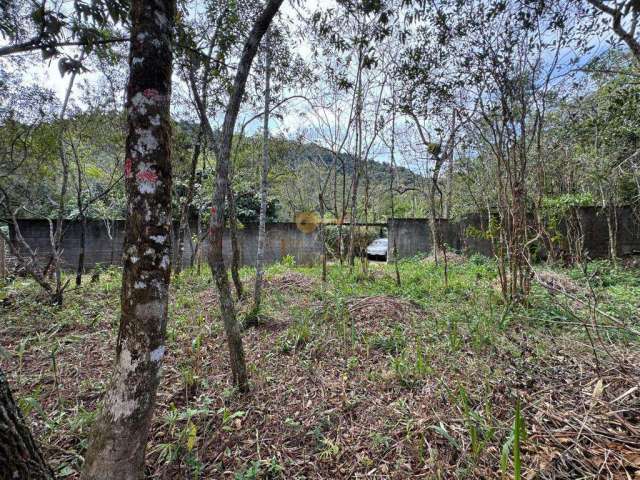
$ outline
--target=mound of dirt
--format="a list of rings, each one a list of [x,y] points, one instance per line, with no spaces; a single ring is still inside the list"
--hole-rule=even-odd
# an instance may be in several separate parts
[[[381,295],[380,296],[360,297],[352,300],[348,302],[348,310],[352,319],[357,323],[372,325],[381,323],[385,324],[390,323],[404,323],[411,317],[421,313],[421,308],[417,305],[409,301],[403,299]]]
[[[468,260],[465,256],[458,254],[453,251],[446,251],[446,257],[448,265],[459,265],[463,264]],[[423,260],[426,262],[435,262],[435,259],[433,251]],[[444,255],[443,251],[438,251],[438,261],[444,264]]]
[[[577,295],[581,296],[585,294],[586,290],[565,274],[549,270],[535,270],[534,278],[532,278],[532,283],[537,283],[546,289],[552,295],[565,293],[571,295]],[[492,283],[493,289],[498,293],[501,289],[500,278],[496,278]],[[507,273],[507,282],[510,282],[510,277]]]
[[[631,269],[640,268],[640,255],[636,255],[638,254],[632,256],[626,257],[622,259],[622,266],[625,268]]]
[[[283,292],[292,291],[304,293],[308,293],[314,290],[317,286],[318,281],[314,278],[309,277],[301,273],[295,272],[288,272],[270,278],[265,281],[265,288],[268,289]]]
[[[219,309],[219,295],[218,291],[215,286],[198,293],[197,297],[199,302],[199,303],[208,309]]]
[[[568,293],[573,295],[577,294],[584,293],[584,289],[569,277],[565,274],[549,270],[542,270],[540,271],[536,271],[535,275],[539,283],[545,288],[551,292],[559,292]]]

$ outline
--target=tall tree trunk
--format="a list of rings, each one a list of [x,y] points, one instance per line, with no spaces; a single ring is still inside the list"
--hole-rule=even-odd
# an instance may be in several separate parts
[[[341,214],[338,209],[338,183],[337,179],[338,173],[337,156],[334,152],[332,156],[333,158],[333,208],[336,218],[338,236],[336,244],[336,250],[335,255],[339,260],[342,266],[342,252],[341,245],[342,225],[342,221]]]
[[[84,273],[85,265],[86,244],[86,240],[87,224],[86,216],[83,209],[81,209],[79,214],[80,226],[81,229],[80,234],[80,251],[79,251],[75,282],[76,286],[80,286],[82,282],[82,277]]]
[[[397,236],[397,225],[395,217],[395,201],[394,182],[396,174],[395,155],[395,120],[396,122],[395,90],[391,93],[393,97],[392,112],[391,139],[390,155],[391,167],[390,186],[391,208],[391,216],[394,227],[392,233],[392,252],[394,265],[396,285],[399,287],[401,286],[401,280],[398,261]],[[387,246],[387,262],[388,260],[389,252]]]
[[[241,280],[239,275],[240,259],[240,252],[238,234],[236,200],[235,193],[230,183],[229,184],[228,192],[229,214],[229,225],[231,246],[232,250],[231,267],[231,273],[232,279],[238,300],[242,299],[244,294]]]
[[[451,207],[453,184],[453,180],[455,161],[455,157],[452,151],[450,153],[447,172],[446,185],[445,200],[443,208],[443,218],[449,220],[451,213]]]
[[[116,239],[118,234],[118,221],[114,220],[113,221],[113,231],[112,236],[110,240],[110,264],[113,265],[115,260]]]
[[[139,480],[143,475],[146,445],[164,355],[171,259],[171,163],[170,154],[171,138],[170,115],[173,28],[176,9],[175,0],[133,0],[131,10],[131,37],[129,61],[130,72],[127,90],[127,114],[128,132],[126,144],[125,177],[128,205],[124,243],[120,325],[117,339],[115,369],[93,432],[85,459],[82,479],[100,479]]]
[[[321,278],[322,282],[326,282],[327,278],[327,259],[326,236],[326,228],[324,219],[325,215],[325,211],[324,196],[321,190],[319,197],[320,221],[320,236],[322,252],[322,276]]]
[[[51,232],[51,242],[53,266],[55,273],[55,278],[56,288],[53,297],[53,303],[62,305],[63,299],[63,291],[61,270],[60,266],[61,258],[61,246],[63,234],[63,222],[64,218],[65,202],[68,180],[68,165],[63,143],[61,138],[60,143],[60,150],[62,170],[62,183],[58,208],[58,214],[55,226],[55,230]]]
[[[608,241],[609,251],[609,256],[612,264],[616,266],[617,260],[617,235],[618,227],[617,214],[617,210],[611,199],[610,200],[606,210],[607,214],[607,219],[609,242]]]
[[[209,236],[210,242],[209,263],[219,292],[221,313],[225,328],[229,350],[233,382],[240,391],[248,391],[247,375],[241,336],[239,326],[236,320],[235,310],[231,295],[227,273],[223,257],[222,243],[224,226],[225,197],[228,191],[229,175],[229,161],[234,129],[251,65],[259,44],[283,0],[270,0],[256,20],[245,43],[240,61],[238,65],[230,98],[226,110],[221,132],[220,144],[216,168],[216,187],[214,193]]]
[[[6,277],[6,261],[5,244],[4,237],[0,237],[0,280],[4,281]]]
[[[269,124],[271,60],[270,37],[268,31],[265,36],[265,78],[264,101],[263,134],[262,162],[260,192],[260,204],[257,251],[256,260],[256,273],[254,289],[254,304],[253,308],[256,313],[260,312],[261,294],[264,270],[263,261],[266,237],[266,219],[269,165]]]
[[[354,174],[351,210],[348,253],[348,261],[351,270],[355,264],[356,236],[357,214],[357,195],[359,180],[359,174],[355,170]]]
[[[512,198],[513,202],[512,213],[512,240],[511,249],[512,253],[511,272],[511,297],[517,300],[526,299],[529,289],[529,255],[527,241],[527,219],[525,182],[517,180],[514,184],[512,191]]]
[[[37,443],[34,439],[24,419],[21,411],[14,401],[4,372],[0,368],[0,480],[22,479],[45,480],[54,480],[54,474],[46,463]]]
[[[82,170],[80,161],[78,155],[74,153],[74,158],[76,166],[77,184],[77,194],[76,198],[79,215],[80,225],[81,230],[80,233],[80,248],[77,265],[75,282],[76,286],[80,286],[82,282],[82,278],[84,271],[86,240],[86,224],[85,207],[82,200]]]
[[[185,232],[185,236],[188,242],[189,250],[190,253],[189,258],[189,266],[193,268],[193,264],[191,252],[193,252],[194,248],[193,235],[192,233],[190,221],[186,221]]]
[[[345,249],[344,240],[343,224],[347,213],[347,206],[346,179],[346,162],[342,159],[341,164],[342,181],[341,184],[341,213],[340,220],[338,226],[338,236],[339,238],[338,243],[338,247],[340,263],[341,267],[343,266],[344,262]]]
[[[606,216],[608,235],[608,255],[612,265],[616,265],[617,257],[617,214],[615,204],[612,197],[610,195],[613,190],[612,186],[609,187],[609,195],[606,195],[602,183],[599,187],[601,195],[601,199],[602,209]]]
[[[356,112],[356,154],[352,184],[351,213],[350,224],[349,247],[348,253],[350,269],[354,266],[356,243],[357,207],[357,200],[361,163],[361,131],[362,124],[361,120],[362,106],[362,99],[360,79],[360,67],[358,73],[357,89]]]
[[[196,244],[192,250],[191,263],[191,267],[196,262],[196,270],[198,277],[201,272],[202,260],[199,251],[203,242],[207,235],[206,228],[203,232],[202,209],[199,205],[197,216],[196,239]],[[202,168],[201,173],[203,179],[206,170],[207,162],[207,151],[205,147],[202,157]]]
[[[363,211],[365,224],[365,243],[369,238],[369,175],[368,160],[368,156],[365,154],[363,158],[364,166],[364,207]],[[362,268],[364,275],[368,274],[368,257],[366,253],[366,243],[363,245],[362,256]]]
[[[194,149],[191,162],[186,196],[181,206],[178,228],[178,232],[176,254],[174,260],[174,273],[179,275],[182,269],[182,264],[184,252],[184,239],[189,220],[189,211],[193,198],[198,159],[200,154],[203,137],[203,131],[200,129]]]
[[[223,193],[223,198],[227,198],[229,205],[230,234],[232,251],[231,270],[231,274],[238,299],[243,298],[243,290],[239,275],[240,252],[239,248],[237,230],[237,215],[235,201],[235,196],[231,186],[229,167],[227,164],[227,192]],[[189,73],[189,81],[200,120],[200,126],[204,131],[209,142],[218,157],[219,163],[220,148],[219,141],[213,131],[207,115],[207,89],[209,76],[208,61],[207,61],[203,72],[202,85],[202,95],[199,94],[193,71]],[[210,57],[214,46],[214,40],[209,47],[209,52],[208,57]],[[212,209],[212,217],[216,210],[215,205]],[[222,16],[218,18],[222,20]]]
[[[201,263],[199,256],[198,256],[201,240],[203,238],[202,229],[202,217],[201,210],[202,209],[198,208],[197,221],[197,228],[196,233],[197,241],[195,245],[192,249],[191,260],[191,267],[193,267],[194,263],[197,262],[197,274],[200,275]]]
[[[432,180],[432,184],[429,190],[429,220],[432,237],[434,259],[435,265],[439,265],[439,254],[441,249],[439,231],[439,226],[437,223],[437,219],[435,193],[436,193],[438,173],[441,163],[440,158],[436,158],[436,166],[433,173]]]
[[[69,167],[64,144],[65,123],[65,117],[77,71],[74,70],[71,75],[61,110],[60,117],[61,128],[59,142],[60,159],[62,168],[62,182],[58,210],[58,214],[55,231],[51,239],[51,244],[55,270],[56,288],[54,296],[54,303],[61,305],[63,300],[62,296],[64,288],[62,284],[62,279],[60,263],[61,261],[61,245],[63,234],[63,223],[67,188],[69,172]],[[81,62],[84,54],[81,54],[80,60]]]

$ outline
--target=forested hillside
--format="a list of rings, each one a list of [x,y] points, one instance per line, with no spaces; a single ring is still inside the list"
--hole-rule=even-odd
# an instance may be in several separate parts
[[[574,205],[634,205],[638,204],[640,179],[635,166],[638,162],[636,151],[640,129],[640,92],[629,56],[617,51],[610,51],[591,61],[576,80],[571,91],[560,90],[547,100],[545,133],[533,147],[526,182],[530,184],[531,200],[542,212]],[[41,106],[36,95],[19,113],[9,108],[23,93],[13,92],[5,85],[6,91],[2,143],[2,164],[5,171],[0,187],[11,194],[11,205],[29,207],[19,212],[22,217],[56,218],[60,192],[58,132],[64,127],[67,155],[74,163],[69,169],[70,184],[65,196],[64,218],[75,219],[78,215],[78,187],[88,216],[92,218],[125,218],[125,195],[122,180],[124,133],[124,117],[119,113],[98,107],[73,113],[63,123],[45,115],[34,123],[25,123],[21,115],[36,119]],[[335,218],[341,213],[341,205],[348,203],[355,162],[353,154],[336,152],[298,137],[279,136],[269,139],[272,164],[270,173],[271,199],[279,204],[273,219],[290,222],[298,211],[319,211],[318,194],[330,175],[325,200]],[[383,221],[391,215],[391,181],[393,176],[396,217],[427,217],[433,163],[402,143],[411,134],[408,129],[399,136],[397,149],[403,154],[394,168],[390,166],[388,153],[367,160],[369,222]],[[494,151],[481,143],[489,131],[469,131],[456,147],[455,161],[442,167],[438,182],[443,198],[439,216],[448,217],[484,210],[498,204],[497,191],[490,186],[497,180],[496,171],[486,167]],[[262,138],[257,134],[235,137],[233,184],[239,195],[258,195]],[[187,192],[191,162],[198,139],[198,124],[180,121],[174,123],[174,215],[179,217],[179,207]],[[216,158],[204,151],[197,164],[193,207],[208,211]],[[361,183],[358,199],[364,201],[364,187]]]
[[[124,147],[123,118],[119,113],[99,111],[91,113],[82,112],[65,121],[67,148],[76,166],[68,172],[75,187],[66,191],[64,219],[77,220],[79,209],[77,194],[79,177],[82,201],[88,217],[98,219],[124,219],[126,210],[122,171],[122,154]],[[59,121],[44,122],[35,126],[8,120],[0,134],[6,147],[3,158],[9,175],[4,180],[4,188],[11,191],[13,204],[29,206],[20,213],[21,218],[54,218],[58,213],[53,199],[60,195],[57,174],[58,154],[55,136],[61,127]],[[337,183],[351,185],[355,165],[353,156],[345,153],[335,154],[323,147],[282,137],[269,140],[272,165],[270,175],[272,211],[271,221],[293,221],[296,213],[318,210],[319,179],[331,174],[334,162],[339,163]],[[261,140],[258,134],[250,137],[242,136],[234,139],[238,144],[234,151],[234,188],[239,197],[256,199],[247,201],[248,207],[255,210],[254,222],[258,220],[259,192],[255,187],[259,174]],[[197,124],[176,121],[173,128],[175,138],[174,151],[174,218],[178,220],[180,204],[187,192],[190,161],[198,141]],[[370,222],[385,221],[390,214],[389,188],[392,174],[388,163],[372,160],[368,164],[372,208]],[[197,215],[197,209],[207,212],[210,208],[215,159],[203,154],[197,167],[193,216]],[[398,194],[398,215],[424,216],[424,201],[412,193]],[[414,188],[425,180],[406,167],[395,167],[396,189]],[[333,192],[324,200],[334,205]],[[341,190],[338,188],[338,203],[342,202]]]

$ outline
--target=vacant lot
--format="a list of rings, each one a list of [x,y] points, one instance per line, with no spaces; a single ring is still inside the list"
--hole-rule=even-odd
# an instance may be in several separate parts
[[[637,333],[640,328],[640,269],[608,266],[592,262],[587,271],[539,269],[529,306],[503,305],[491,261],[481,257],[458,258],[448,266],[448,286],[444,282],[444,269],[426,258],[400,262],[401,287],[396,286],[393,265],[371,264],[367,274],[332,264],[326,284],[320,281],[320,270],[279,264],[269,268],[261,324],[243,332],[252,386],[250,394],[241,397],[231,387],[225,341],[209,272],[187,271],[173,282],[166,359],[148,451],[148,473],[151,478],[317,478],[511,478],[520,467],[524,478],[640,478],[640,352]],[[63,309],[38,302],[38,289],[28,281],[17,281],[1,291],[4,298],[0,311],[1,364],[49,462],[61,477],[77,478],[95,409],[111,372],[118,318],[120,272],[114,269],[102,274],[99,281],[67,294]],[[250,302],[238,302],[241,319]],[[242,271],[248,286],[254,272]]]

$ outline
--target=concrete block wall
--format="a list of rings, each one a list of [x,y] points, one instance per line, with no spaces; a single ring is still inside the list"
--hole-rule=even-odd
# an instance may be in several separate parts
[[[432,237],[427,219],[404,219],[388,219],[388,229],[389,249],[393,250],[393,243],[395,238],[398,255],[398,258],[403,258],[410,257],[422,252],[429,252],[432,248]]]
[[[488,218],[480,214],[471,214],[463,217],[457,222],[458,238],[458,243],[457,250],[467,253],[479,253],[489,257],[493,255],[492,241],[470,233],[473,231],[485,231],[488,226]]]
[[[579,210],[579,216],[584,238],[584,248],[591,258],[603,258],[608,256],[609,247],[608,244],[609,234],[606,213],[603,209],[595,207],[584,207]],[[622,207],[617,209],[616,213],[617,221],[617,255],[622,257],[634,254],[640,254],[640,218],[638,218],[639,212],[634,212],[632,208],[628,207]]]
[[[268,263],[275,263],[290,254],[298,264],[307,265],[319,262],[322,250],[318,229],[308,235],[299,230],[295,223],[271,223],[266,225],[267,237],[264,260]],[[98,220],[89,220],[87,227],[85,266],[88,270],[97,264],[121,264],[124,221],[110,222],[110,236],[105,222]],[[463,217],[457,221],[438,220],[438,224],[444,241],[451,249],[467,253],[480,253],[488,256],[492,255],[491,241],[469,234],[470,227],[483,232],[487,227],[487,219],[478,214]],[[387,227],[390,249],[396,233],[399,259],[422,253],[429,253],[432,249],[432,237],[427,219],[389,219]],[[608,232],[606,218],[602,209],[587,207],[580,210],[581,223],[584,234],[584,246],[591,258],[607,257],[608,251]],[[623,256],[640,253],[640,218],[630,207],[620,207],[618,211],[618,255]],[[19,223],[23,237],[45,262],[50,255],[49,224],[45,219],[22,219]],[[64,268],[72,270],[77,266],[80,240],[80,223],[65,220],[62,259]],[[250,225],[238,231],[241,265],[255,265],[258,232],[257,225]],[[225,232],[223,239],[223,254],[227,263],[231,257],[231,245],[229,232]],[[185,240],[184,246],[183,265],[188,265],[191,257],[190,244]],[[208,247],[206,241],[201,247],[201,258],[206,258]],[[13,239],[15,234],[11,225],[10,232]],[[195,225],[191,225],[192,232],[196,231]],[[174,236],[177,230],[177,224],[174,229]]]
[[[275,263],[287,255],[291,255],[298,264],[309,265],[319,261],[322,249],[318,230],[308,234],[301,232],[294,223],[272,223],[266,225],[267,239],[265,247],[265,262]],[[88,220],[87,225],[85,267],[89,270],[97,264],[121,264],[125,224],[122,220],[111,222],[111,238],[105,222],[98,220]],[[51,255],[49,231],[49,222],[44,219],[23,219],[18,221],[21,233],[25,240],[45,263]],[[80,239],[81,227],[78,221],[65,221],[63,225],[64,233],[62,244],[62,265],[64,269],[72,270],[76,268],[80,249]],[[257,249],[258,225],[251,225],[238,231],[238,235],[241,265],[255,265]],[[232,255],[230,233],[225,231],[223,238],[223,253],[226,262],[230,261]],[[183,259],[183,266],[188,265],[191,257],[190,243],[185,237]],[[206,240],[201,247],[201,258],[207,258],[208,246]],[[177,245],[177,225],[174,225],[174,245]],[[15,230],[10,227],[11,238],[15,238]],[[192,225],[192,232],[195,232],[195,225]]]
[[[640,254],[640,211],[627,207],[618,210],[617,214],[618,222],[617,246],[619,256],[635,255]]]
[[[432,234],[428,219],[389,219],[388,225],[390,248],[392,244],[394,232],[397,232],[398,258],[404,258],[432,252],[433,246]],[[486,240],[474,238],[467,235],[467,227],[472,226],[483,230],[479,215],[458,221],[452,221],[438,218],[437,223],[443,241],[450,250],[472,253],[477,252],[487,255],[491,255],[491,243]]]
[[[470,234],[470,230],[483,231],[487,229],[488,219],[480,214],[470,214],[456,221],[438,220],[443,240],[450,248],[469,254],[478,253],[488,256],[493,256],[492,244],[490,240]],[[390,240],[394,228],[398,233],[398,253],[400,258],[413,256],[420,253],[429,253],[432,248],[431,233],[427,219],[389,219]],[[599,207],[581,207],[579,211],[580,222],[584,236],[584,247],[590,258],[606,258],[608,254],[608,241],[609,237],[605,212]],[[618,225],[617,236],[617,254],[621,257],[640,254],[640,212],[636,212],[630,207],[619,207],[616,212]]]
[[[85,244],[85,264],[88,269],[97,264],[121,264],[124,222],[120,221],[111,222],[111,239],[105,222],[97,220],[88,220]],[[50,231],[50,223],[45,219],[23,219],[18,221],[21,234],[30,247],[44,261],[51,256]],[[81,226],[79,222],[63,222],[62,263],[63,269],[76,269],[80,248]],[[12,224],[10,228],[10,237],[15,240],[15,232]],[[52,226],[55,230],[55,221]]]
[[[308,234],[304,233],[298,229],[295,223],[269,223],[265,225],[266,237],[264,257],[266,264],[278,262],[287,255],[292,256],[298,265],[310,265],[320,261],[322,250],[318,229]],[[258,234],[258,225],[250,225],[237,231],[241,265],[255,265],[257,252]],[[229,232],[225,232],[223,238],[223,255],[226,262],[230,261],[232,254],[231,241]],[[202,255],[206,257],[209,247],[206,241],[202,245]],[[182,263],[188,263],[190,258],[187,254],[187,248],[185,248],[185,256]]]

